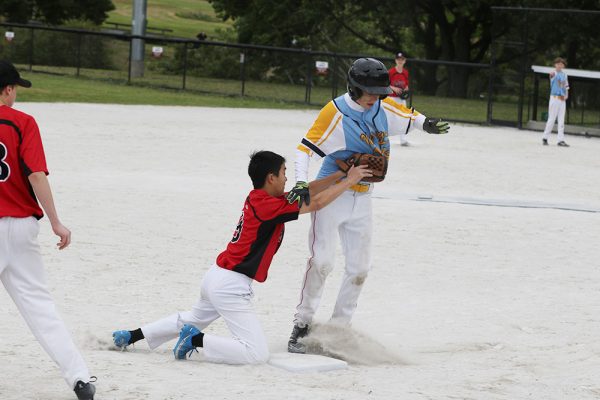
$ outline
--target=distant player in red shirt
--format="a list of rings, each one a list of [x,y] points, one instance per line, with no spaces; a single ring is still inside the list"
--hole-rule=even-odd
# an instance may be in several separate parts
[[[282,243],[285,223],[297,219],[299,214],[309,213],[323,208],[352,186],[371,174],[364,166],[352,168],[344,180],[344,174],[340,172],[309,184],[310,204],[294,203],[289,205],[284,192],[286,174],[285,159],[280,155],[267,151],[260,151],[251,156],[248,171],[254,187],[245,200],[241,215],[230,242],[204,277],[201,288],[200,298],[190,311],[176,313],[132,331],[124,330],[112,332],[115,346],[122,348],[145,338],[150,348],[154,349],[160,345],[179,336],[179,340],[173,350],[176,359],[184,359],[198,347],[202,347],[205,361],[234,364],[255,364],[267,362],[269,356],[267,341],[252,305],[253,292],[251,286],[253,281],[265,282],[272,259]],[[224,319],[233,337],[223,337],[201,332],[220,316]]]
[[[21,78],[14,66],[6,61],[0,61],[0,279],[39,343],[60,368],[64,378],[80,400],[92,400],[95,392],[94,384],[89,383],[90,377],[86,364],[72,340],[64,323],[56,311],[54,303],[47,289],[44,267],[37,238],[39,230],[38,220],[44,216],[38,200],[46,213],[54,233],[61,239],[57,245],[60,251],[71,243],[71,233],[60,221],[56,211],[50,186],[47,177],[48,171],[39,130],[34,118],[13,108],[17,93],[17,86],[31,87],[31,82]]]
[[[389,69],[390,87],[394,92],[388,96],[398,103],[406,106],[407,104],[406,100],[410,97],[409,82],[409,72],[404,66],[406,62],[406,58],[403,53],[400,52],[395,55],[395,66]],[[402,146],[409,146],[409,143],[406,138],[406,133],[400,135],[400,141]]]

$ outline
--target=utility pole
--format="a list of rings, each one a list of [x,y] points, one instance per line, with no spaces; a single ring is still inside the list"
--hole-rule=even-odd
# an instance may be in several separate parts
[[[133,0],[132,35],[145,36],[146,32],[147,18],[146,19],[147,11],[147,0]],[[141,39],[132,39],[131,52],[130,56],[131,58],[131,77],[134,78],[143,77],[144,73],[144,58],[145,42]]]

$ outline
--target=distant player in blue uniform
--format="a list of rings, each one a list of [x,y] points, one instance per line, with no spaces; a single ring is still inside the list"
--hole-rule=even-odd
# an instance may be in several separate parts
[[[554,62],[555,70],[549,74],[551,88],[548,113],[548,118],[543,135],[543,145],[548,145],[548,139],[554,125],[555,120],[558,118],[558,140],[557,145],[563,147],[570,147],[564,140],[564,122],[566,107],[566,101],[568,97],[569,86],[567,74],[562,70],[566,67],[566,62],[563,58],[557,57]]]

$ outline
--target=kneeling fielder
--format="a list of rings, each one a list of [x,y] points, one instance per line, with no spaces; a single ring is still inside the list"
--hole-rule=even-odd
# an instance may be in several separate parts
[[[114,345],[123,348],[145,337],[150,348],[155,348],[179,335],[179,339],[173,351],[176,359],[183,359],[197,347],[202,347],[206,361],[235,364],[253,364],[267,362],[269,355],[266,338],[252,306],[252,281],[264,282],[273,257],[281,245],[284,233],[284,223],[297,219],[298,215],[318,210],[326,206],[350,187],[372,174],[364,167],[356,167],[349,170],[347,177],[337,184],[332,185],[345,175],[341,172],[310,184],[309,189],[313,197],[310,205],[298,203],[289,204],[283,193],[286,181],[284,157],[268,151],[260,151],[252,156],[248,169],[254,188],[246,199],[241,216],[232,238],[225,251],[220,254],[203,279],[199,301],[189,311],[176,313],[132,331],[122,330],[113,332]],[[221,337],[201,332],[218,317],[223,317],[233,337]]]

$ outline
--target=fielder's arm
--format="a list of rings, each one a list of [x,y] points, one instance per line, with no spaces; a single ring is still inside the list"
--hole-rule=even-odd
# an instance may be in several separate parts
[[[299,213],[302,214],[316,211],[325,207],[338,197],[345,191],[365,178],[373,176],[371,170],[368,170],[366,165],[362,165],[357,167],[353,167],[348,170],[347,178],[334,185],[329,187],[312,197],[310,204],[304,203],[301,207]]]
[[[331,100],[326,106],[321,109],[319,115],[296,149],[296,157],[294,164],[296,175],[296,185],[288,193],[287,200],[291,204],[297,201],[301,209],[303,203],[310,204],[310,193],[308,185],[308,168],[311,156],[315,154],[322,158],[338,150],[342,150],[345,146],[343,124],[339,123],[342,119],[342,115],[337,109]],[[327,131],[327,136],[324,136]]]
[[[310,193],[308,181],[308,169],[310,158],[309,154],[302,150],[297,149],[296,152],[295,166],[296,180],[296,185],[291,189],[286,198],[290,204],[297,202],[301,209],[303,204],[310,204]]]
[[[31,184],[35,193],[51,224],[53,231],[60,239],[59,243],[56,243],[60,251],[65,248],[71,243],[71,231],[60,222],[55,206],[50,185],[46,176],[45,172],[34,172],[28,176],[29,181]]]
[[[318,194],[341,179],[347,175],[342,171],[336,171],[336,172],[324,178],[323,178],[309,182],[309,186],[310,196],[312,197]]]

